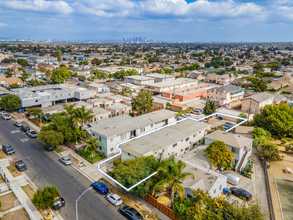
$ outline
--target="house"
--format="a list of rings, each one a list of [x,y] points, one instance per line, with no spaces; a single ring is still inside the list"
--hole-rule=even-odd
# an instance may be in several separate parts
[[[286,87],[285,92],[290,93],[292,93],[293,95],[293,86],[291,86],[287,88]]]
[[[133,159],[136,157],[150,156],[159,157],[160,154],[163,160],[165,159],[171,156],[171,155],[178,156],[187,152],[193,149],[193,148],[201,143],[204,136],[211,127],[212,126],[203,122],[196,122],[192,120],[186,120],[173,125],[149,134],[129,142],[120,146],[122,150],[121,157],[122,161],[129,159]]]
[[[93,122],[109,118],[112,116],[111,113],[111,111],[98,107],[96,107],[92,109],[94,117],[93,116],[92,122]]]
[[[124,79],[125,82],[130,83],[141,86],[142,85],[148,84],[150,83],[154,83],[155,80],[156,79],[152,78],[146,76],[135,75],[131,76],[125,76]]]
[[[112,117],[124,114],[127,114],[131,112],[132,107],[130,105],[126,105],[118,102],[114,103],[113,104],[106,107],[105,108],[105,109],[110,111],[112,116]]]
[[[120,115],[113,118],[109,118],[102,120],[98,122],[93,122],[88,124],[84,126],[84,129],[95,138],[99,138],[99,143],[101,144],[100,151],[104,152],[107,157],[115,154],[118,152],[115,148],[118,143],[124,140],[130,139],[139,135],[140,134],[147,132],[156,128],[161,127],[172,122],[176,121],[175,117],[175,113],[167,110],[161,110],[138,116],[133,118],[127,114]]]
[[[265,105],[271,105],[275,103],[278,104],[283,100],[287,100],[285,99],[287,98],[279,94],[272,94],[265,92],[261,92],[263,93],[258,93],[251,96],[247,97],[242,100],[242,104],[241,111],[249,114],[253,113],[254,114],[258,114],[260,113],[260,109],[265,107]]]
[[[8,87],[13,84],[18,84],[19,86],[23,86],[23,81],[17,77],[8,77],[6,78],[0,78],[0,85],[7,87]]]
[[[193,198],[194,197],[193,190],[197,190],[200,189],[204,191],[208,191],[209,195],[213,198],[223,195],[223,188],[227,188],[227,177],[218,173],[208,169],[208,167],[206,170],[202,169],[198,166],[190,165],[191,164],[186,164],[186,166],[183,170],[183,172],[189,172],[193,174],[195,178],[194,179],[190,178],[185,179],[181,185],[184,187],[185,191],[185,197],[189,198]]]
[[[283,76],[279,78],[279,81],[284,82],[284,81],[288,83],[289,84],[293,83],[293,76]]]
[[[207,90],[206,94],[206,98],[207,100],[211,99],[216,101],[220,103],[220,105],[222,105],[229,104],[229,103],[243,99],[244,91],[245,90],[241,88],[230,84],[220,87],[214,88]]]
[[[145,76],[153,79],[154,79],[155,84],[156,83],[170,81],[175,80],[175,76],[173,75],[164,74],[152,73],[153,74],[149,74]]]
[[[98,83],[91,83],[88,88],[91,90],[96,91],[98,93],[108,93],[110,92],[110,88],[106,85]]]
[[[236,79],[233,75],[231,77],[227,74],[223,75],[217,75],[216,79],[216,83],[223,85],[226,85],[230,83]]]
[[[184,111],[182,110],[187,110],[187,106],[183,104],[176,103],[172,103],[171,106],[171,110],[177,112]]]
[[[205,144],[208,145],[213,142],[218,141],[223,141],[234,155],[233,165],[237,166],[235,168],[236,171],[239,172],[244,168],[247,163],[252,151],[252,149],[253,139],[241,136],[242,135],[221,131],[223,130],[217,130],[205,136]]]
[[[205,80],[206,77],[203,75],[202,76],[202,72],[197,71],[193,71],[189,73],[188,77],[191,78],[196,79],[200,81]]]
[[[215,83],[217,79],[218,75],[213,73],[214,74],[208,74],[206,78],[206,81],[211,83]]]
[[[267,86],[268,90],[277,90],[283,87],[282,86],[279,82],[275,82],[267,84]]]

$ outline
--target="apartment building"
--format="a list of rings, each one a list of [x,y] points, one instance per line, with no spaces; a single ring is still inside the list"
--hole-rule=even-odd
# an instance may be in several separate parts
[[[133,159],[136,157],[151,156],[157,157],[161,154],[163,160],[171,156],[171,155],[178,156],[185,153],[189,151],[199,144],[201,144],[203,138],[206,133],[211,127],[211,125],[201,122],[196,122],[192,120],[185,120],[174,125],[149,134],[145,136],[139,138],[120,146],[122,150],[122,161],[129,159]]]
[[[210,99],[217,101],[221,105],[229,104],[229,103],[243,99],[244,91],[245,90],[241,88],[230,84],[220,87],[214,88],[207,90],[206,94],[206,98],[207,100]]]
[[[148,84],[150,83],[154,83],[154,79],[153,79],[149,77],[137,75],[132,75],[134,76],[125,76],[124,79],[125,82],[130,83],[141,86],[142,85]]]
[[[121,115],[130,113],[132,108],[131,105],[126,105],[119,102],[115,102],[117,103],[114,103],[106,107],[105,109],[110,111],[112,116],[112,117]]]
[[[179,78],[179,79],[162,82],[147,84],[145,85],[144,89],[152,92],[156,94],[157,93],[161,94],[162,93],[164,92],[173,90],[190,86],[195,86],[198,84],[198,80],[186,78]]]
[[[229,150],[233,153],[235,158],[234,157],[233,165],[236,165],[235,171],[239,172],[244,168],[247,163],[250,156],[251,156],[252,150],[253,139],[248,138],[237,134],[229,133],[219,130],[218,130],[206,135],[205,140],[205,144],[208,145],[213,142],[218,141],[222,141],[228,146]]]
[[[64,84],[60,84],[56,85],[51,85],[31,87],[22,88],[18,89],[14,89],[11,93],[19,96],[21,103],[21,108],[40,107],[47,107],[62,103],[65,103],[74,101],[87,100],[93,96],[93,91],[86,89],[87,88],[76,87]]]
[[[126,114],[121,115],[114,118],[110,118],[99,121],[93,122],[85,125],[84,129],[94,137],[99,138],[99,143],[101,144],[100,151],[104,152],[107,157],[114,155],[119,152],[115,148],[118,143],[124,140],[133,138],[141,134],[156,128],[161,127],[172,122],[176,121],[175,117],[175,113],[170,111],[164,110],[153,112],[135,117],[134,118]]]
[[[175,75],[161,74],[155,73],[151,73],[153,74],[149,74],[145,76],[153,79],[154,79],[155,84],[156,83],[170,81],[175,80]]]

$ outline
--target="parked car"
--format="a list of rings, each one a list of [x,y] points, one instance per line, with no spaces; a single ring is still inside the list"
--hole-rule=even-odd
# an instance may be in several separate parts
[[[3,114],[7,114],[7,112],[5,111],[1,111],[0,113],[1,117]]]
[[[10,155],[14,153],[15,153],[15,151],[11,145],[9,144],[5,144],[2,146],[2,150],[5,154]]]
[[[231,122],[225,122],[224,125],[231,127],[235,126],[236,125]]]
[[[193,110],[192,113],[199,115],[202,113],[200,110]]]
[[[11,119],[11,115],[9,114],[2,114],[2,118],[5,120],[10,120]]]
[[[189,114],[182,114],[183,117],[189,117],[191,115]]]
[[[120,213],[128,219],[131,220],[143,220],[143,218],[141,214],[135,209],[132,207],[130,207],[126,205],[127,206],[124,206],[119,209]]]
[[[234,174],[226,172],[222,172],[221,174],[226,176],[227,178],[227,182],[233,185],[235,185],[239,184],[240,180],[240,178]]]
[[[55,198],[54,202],[54,206],[52,207],[55,211],[64,206],[65,206],[65,201],[59,194],[59,196]]]
[[[33,130],[30,130],[26,131],[27,135],[32,138],[37,138],[38,136],[37,132]]]
[[[246,198],[246,200],[250,200],[252,197],[252,195],[248,192],[245,190],[241,188],[231,187],[230,190],[232,194],[238,197],[242,198]]]
[[[30,128],[31,127],[27,126],[22,125],[21,130],[25,132],[28,132],[26,131],[30,130]]]
[[[16,165],[15,165],[18,170],[21,171],[27,170],[27,167],[25,163],[21,160],[20,160],[16,162]]]
[[[106,199],[115,206],[121,205],[123,202],[120,196],[116,194],[110,193],[112,194],[107,195]]]
[[[93,190],[94,188],[98,193],[102,194],[106,194],[108,192],[108,188],[107,187],[104,183],[100,182],[97,181],[97,182],[92,183]]]
[[[22,125],[23,127],[22,122],[18,121],[13,124],[18,127],[22,127]]]
[[[50,121],[56,117],[53,115],[47,115],[45,117],[44,115],[44,119],[47,121]]]
[[[65,165],[69,165],[73,163],[72,162],[70,158],[68,157],[62,157],[58,160]]]
[[[54,147],[47,144],[44,144],[44,148],[48,151],[53,151],[55,148]]]

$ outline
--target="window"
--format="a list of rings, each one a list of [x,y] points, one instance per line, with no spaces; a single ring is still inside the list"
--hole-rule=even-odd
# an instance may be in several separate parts
[[[130,152],[129,154],[128,152],[128,156],[131,156]]]
[[[50,97],[52,96],[48,96],[48,99],[52,98]]]
[[[112,139],[111,137],[110,142],[113,142],[113,138]]]
[[[151,124],[151,127],[153,127],[153,124]]]
[[[100,118],[101,119],[103,119],[102,115]]]
[[[69,97],[71,94],[72,93],[68,93]]]
[[[126,138],[126,134],[122,134],[121,136],[120,134],[121,140],[122,140]]]
[[[184,149],[181,149],[181,153],[183,150]]]
[[[177,145],[177,143],[173,144],[173,147],[176,147]]]
[[[183,142],[183,140],[180,141]]]
[[[201,131],[198,132],[201,133]]]
[[[35,102],[38,102],[40,100],[35,100]]]
[[[216,188],[214,191],[214,194],[216,194]]]
[[[143,133],[141,132],[145,132],[145,128],[140,128],[140,132]]]
[[[114,148],[111,148],[110,150],[111,152],[114,151]]]
[[[223,190],[222,189],[222,183],[219,187],[219,191]]]
[[[231,151],[233,152],[231,153],[239,154],[239,149],[232,147]]]

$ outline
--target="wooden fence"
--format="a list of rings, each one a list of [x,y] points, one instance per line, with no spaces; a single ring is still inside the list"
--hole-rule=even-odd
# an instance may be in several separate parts
[[[149,195],[142,197],[143,199],[155,207],[169,217],[173,220],[179,220],[179,217],[174,213],[172,209],[162,204],[158,203],[156,199],[150,195]]]

